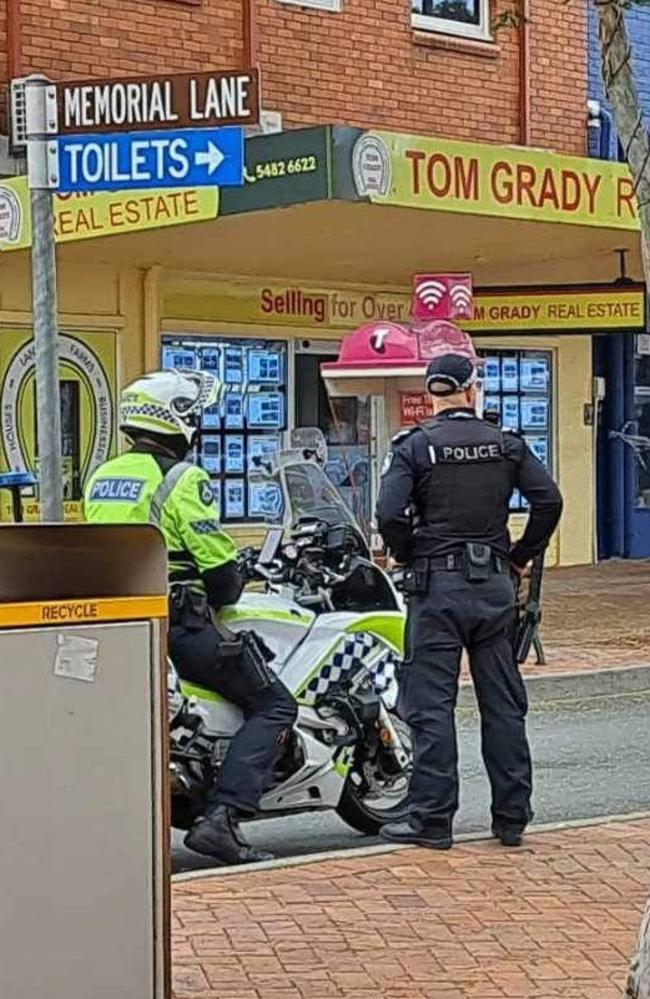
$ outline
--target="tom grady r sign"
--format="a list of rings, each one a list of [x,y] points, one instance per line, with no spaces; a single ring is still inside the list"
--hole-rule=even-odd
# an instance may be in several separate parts
[[[259,76],[256,68],[220,73],[208,72],[162,75],[150,77],[62,82],[57,85],[58,135],[174,128],[215,128],[227,125],[252,125],[259,121]]]

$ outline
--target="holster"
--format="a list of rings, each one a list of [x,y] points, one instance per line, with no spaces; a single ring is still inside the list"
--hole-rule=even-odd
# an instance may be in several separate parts
[[[402,590],[409,595],[422,595],[428,592],[429,574],[430,571],[428,558],[425,557],[421,558],[417,558],[404,570],[402,582]]]
[[[241,662],[241,669],[254,692],[259,692],[272,685],[278,678],[269,665],[274,656],[268,646],[255,632],[241,632],[242,645]]]
[[[465,569],[466,579],[471,582],[478,582],[488,580],[493,573],[492,552],[488,545],[477,543],[468,543],[464,545],[465,551]]]
[[[239,676],[247,696],[261,692],[277,680],[277,675],[268,665],[274,658],[274,654],[259,635],[251,631],[233,632],[222,624],[214,624],[221,639],[218,652],[218,667],[234,672]]]
[[[191,589],[186,586],[173,586],[170,595],[170,625],[179,626],[191,631],[200,631],[206,626],[209,620],[209,607],[206,594]]]

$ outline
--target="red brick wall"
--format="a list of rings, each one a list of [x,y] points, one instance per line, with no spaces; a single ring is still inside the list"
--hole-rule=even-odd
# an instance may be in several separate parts
[[[297,123],[315,119],[400,130],[499,141],[517,141],[517,35],[511,31],[501,37],[498,58],[431,48],[415,43],[415,38],[427,39],[423,32],[415,35],[410,25],[410,0],[344,0],[341,14],[323,13],[280,4],[273,0],[259,0],[260,40],[263,66],[267,67],[264,88],[264,100],[271,108],[283,102],[288,120]],[[302,68],[308,56],[310,67],[308,78]],[[312,80],[318,88],[314,97]]]
[[[341,13],[333,14],[279,3],[275,0],[258,0],[261,56],[265,72],[264,99],[266,106],[283,110],[289,125],[318,121],[339,122],[482,141],[520,142],[519,32],[515,29],[500,30],[494,47],[461,43],[457,49],[431,47],[432,36],[411,30],[410,0],[343,0]],[[564,6],[560,0],[535,0],[530,22],[531,50],[531,144],[584,154],[586,148],[587,50],[587,5],[581,0]]]
[[[23,73],[42,71],[56,78],[144,74],[237,66],[241,64],[242,55],[241,4],[238,0],[204,0],[198,5],[168,0],[35,0],[21,0],[23,24]]]
[[[459,49],[431,47],[431,38],[410,28],[410,0],[342,0],[343,12],[333,14],[267,0],[257,0],[259,54],[263,75],[263,106],[283,113],[286,127],[319,122],[343,123],[488,141],[519,142],[519,32],[511,28],[499,33],[495,47],[461,45]],[[243,54],[241,0],[202,0],[197,4],[166,0],[23,0],[23,72],[44,71],[53,77],[100,76],[241,66]],[[535,0],[531,24],[531,143],[577,153],[585,152],[585,105],[587,89],[587,44],[586,3],[577,0],[567,5],[558,0]],[[5,69],[0,53],[0,73]]]
[[[532,13],[531,18],[531,88],[533,97],[532,118],[532,144],[543,147],[553,147],[583,154],[587,152],[586,119],[586,105],[588,94],[588,4],[583,0],[567,3],[562,0],[531,0]]]

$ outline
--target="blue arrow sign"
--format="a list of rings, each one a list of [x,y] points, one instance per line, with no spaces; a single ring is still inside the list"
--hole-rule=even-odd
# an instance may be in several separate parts
[[[191,129],[70,136],[49,140],[56,143],[58,151],[58,183],[54,189],[62,193],[112,191],[134,189],[209,186],[241,186],[244,182],[244,133],[241,127],[230,126],[217,129]]]

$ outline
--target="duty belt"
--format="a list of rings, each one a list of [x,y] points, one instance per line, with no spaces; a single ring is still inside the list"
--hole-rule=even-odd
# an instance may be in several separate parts
[[[456,552],[441,556],[433,556],[426,559],[430,571],[464,571],[467,564],[467,555],[463,552]],[[494,572],[507,574],[511,572],[511,566],[509,560],[497,555],[491,555],[491,566]]]

